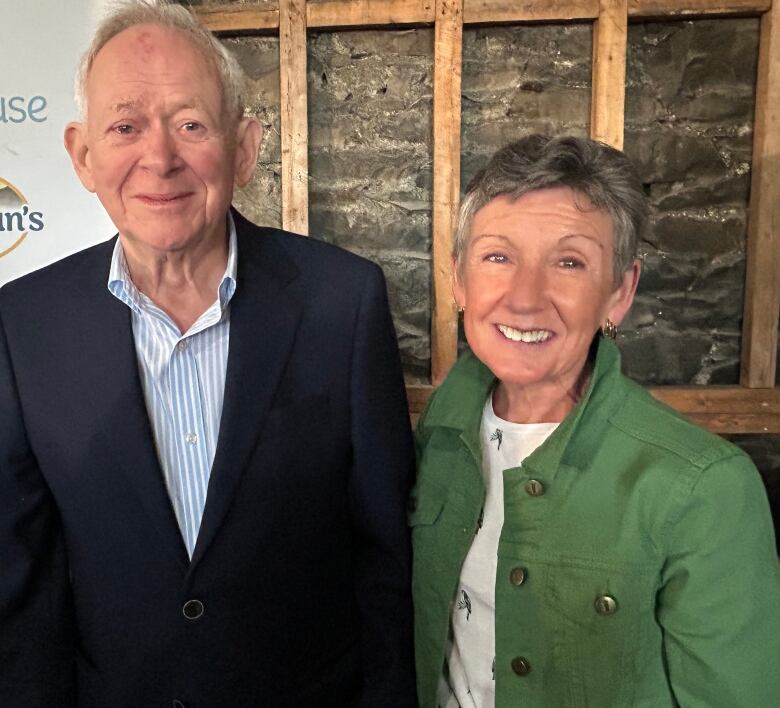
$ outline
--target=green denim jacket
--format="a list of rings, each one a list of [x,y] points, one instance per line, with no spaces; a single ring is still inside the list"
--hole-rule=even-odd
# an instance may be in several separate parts
[[[591,383],[585,397],[542,445],[518,467],[504,470],[505,520],[499,543],[496,585],[496,708],[553,707],[632,708],[678,706],[769,708],[780,707],[780,572],[766,493],[751,460],[734,445],[684,420],[621,374],[619,350],[610,342],[600,339]],[[418,691],[421,708],[436,708],[437,681],[443,670],[452,607],[462,564],[473,538],[484,499],[479,433],[483,404],[494,383],[494,376],[470,351],[464,354],[432,397],[417,427],[418,479],[409,504],[414,551],[414,588]]]

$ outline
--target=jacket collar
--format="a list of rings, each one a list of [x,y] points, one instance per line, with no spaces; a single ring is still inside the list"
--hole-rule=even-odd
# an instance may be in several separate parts
[[[549,438],[523,464],[531,469],[557,469],[561,463],[581,469],[587,467],[598,447],[610,417],[620,405],[625,395],[625,381],[621,373],[621,357],[616,345],[599,334],[596,343],[596,356],[591,380],[582,398]],[[480,427],[484,402],[496,383],[495,375],[468,349],[453,367],[444,383],[439,387],[430,402],[423,420],[423,428],[444,427],[456,430],[477,461],[481,459],[480,444]]]

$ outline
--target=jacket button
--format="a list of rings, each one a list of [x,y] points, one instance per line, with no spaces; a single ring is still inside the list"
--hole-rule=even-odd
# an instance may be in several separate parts
[[[175,708],[186,708],[185,704],[181,701],[175,698],[172,702],[172,707]]]
[[[609,595],[603,595],[596,598],[594,602],[594,606],[597,613],[603,616],[608,616],[614,614],[619,609],[615,598]]]
[[[512,659],[511,666],[514,673],[519,676],[525,676],[531,671],[531,667],[529,663],[526,658],[522,657],[516,657]]]
[[[184,617],[189,620],[197,620],[204,614],[204,605],[200,600],[192,599],[184,603],[182,610]]]
[[[526,570],[521,567],[516,567],[511,570],[510,575],[510,581],[512,585],[517,586],[521,586],[525,582],[526,578]]]
[[[535,479],[531,479],[526,482],[525,486],[525,490],[528,495],[533,497],[537,497],[543,495],[545,490],[543,483]]]

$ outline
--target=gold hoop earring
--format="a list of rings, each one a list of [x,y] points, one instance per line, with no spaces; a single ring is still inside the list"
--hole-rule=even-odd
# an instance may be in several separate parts
[[[605,337],[612,340],[615,340],[617,335],[617,326],[607,317],[602,327],[602,332]]]

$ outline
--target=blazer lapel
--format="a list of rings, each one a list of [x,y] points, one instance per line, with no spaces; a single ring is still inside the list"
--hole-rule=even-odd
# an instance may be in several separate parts
[[[297,275],[297,269],[284,251],[274,240],[270,230],[259,230],[235,213],[238,235],[238,267],[237,288],[230,305],[230,335],[223,408],[216,452],[208,486],[207,499],[191,566],[195,567],[212,541],[227,512],[250,456],[257,443],[292,346],[301,314],[301,307],[298,301],[285,291],[286,285]]]
[[[84,316],[80,319],[81,331],[76,333],[81,359],[89,367],[80,369],[83,373],[82,385],[93,408],[100,433],[104,439],[104,445],[111,453],[153,526],[159,534],[162,547],[183,567],[188,563],[187,554],[164,481],[155,447],[140,380],[133,337],[130,310],[107,290],[107,261],[93,267],[95,272],[102,274],[102,282],[95,282],[84,300]]]

